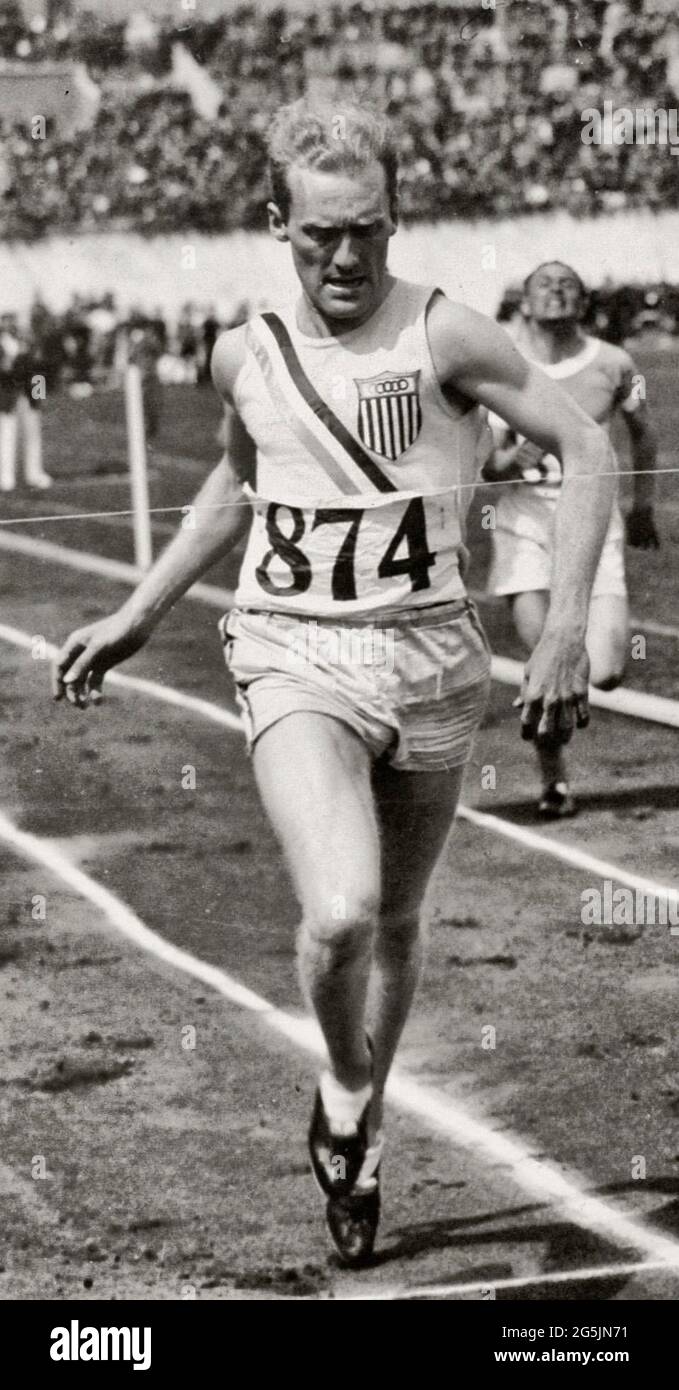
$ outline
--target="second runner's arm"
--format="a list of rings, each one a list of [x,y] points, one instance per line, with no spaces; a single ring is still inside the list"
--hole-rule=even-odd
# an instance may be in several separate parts
[[[522,731],[526,737],[569,738],[575,711],[579,725],[587,722],[588,662],[585,643],[590,596],[609,521],[615,490],[616,460],[606,435],[560,386],[521,356],[505,332],[490,319],[438,296],[431,307],[428,325],[431,348],[439,379],[495,412],[518,432],[559,458],[564,474],[556,512],[550,606],[542,635],[527,665],[522,696]]]

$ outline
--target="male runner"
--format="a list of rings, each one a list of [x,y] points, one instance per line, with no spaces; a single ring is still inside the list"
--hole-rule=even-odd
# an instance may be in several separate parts
[[[627,351],[586,334],[580,326],[587,300],[582,281],[571,267],[558,261],[539,265],[525,280],[521,320],[513,336],[523,355],[560,383],[595,421],[608,428],[618,406],[629,430],[634,481],[634,505],[627,517],[627,539],[632,546],[658,546],[652,507],[656,445],[648,420],[643,381]],[[492,542],[493,556],[487,587],[490,594],[507,596],[517,633],[530,652],[541,635],[548,611],[555,515],[562,475],[559,461],[536,445],[520,439],[500,420],[492,421],[498,447],[482,472],[488,481],[512,480],[493,497],[496,513]],[[628,634],[628,606],[625,576],[623,519],[616,499],[593,587],[587,635],[591,684],[609,691],[619,685],[624,672]],[[567,784],[562,748],[558,741],[543,740],[536,744],[542,776],[542,791],[538,809],[543,819],[574,815],[576,807]],[[583,511],[588,505],[587,494],[583,495]]]
[[[499,326],[432,289],[393,278],[387,268],[387,251],[397,220],[396,152],[385,119],[361,107],[318,108],[301,101],[279,111],[270,135],[270,231],[290,247],[302,295],[280,316],[266,313],[219,337],[213,356],[213,378],[226,403],[229,433],[226,454],[195,498],[199,525],[181,530],[117,614],[72,633],[57,658],[55,692],[81,706],[100,694],[104,672],[142,646],[166,611],[251,527],[234,608],[221,628],[244,716],[259,790],[286,856],[302,909],[298,959],[302,984],[326,1040],[330,1060],[316,1095],[309,1138],[313,1171],[327,1199],[326,1214],[333,1239],[346,1262],[361,1263],[372,1251],[378,1218],[384,1084],[412,1001],[420,963],[420,911],[425,889],[453,821],[465,762],[486,701],[490,653],[462,580],[464,519],[486,427],[480,402],[562,459],[566,480],[559,502],[551,612],[527,669],[522,719],[526,737],[567,736],[587,719],[587,658],[584,646],[589,592],[608,521],[613,491],[607,439],[556,384],[525,362]],[[588,474],[588,514],[581,515],[582,474]]]

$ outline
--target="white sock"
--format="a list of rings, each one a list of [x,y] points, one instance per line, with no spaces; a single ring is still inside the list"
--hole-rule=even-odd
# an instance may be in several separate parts
[[[375,1173],[381,1159],[384,1141],[383,1134],[380,1130],[377,1135],[374,1144],[366,1150],[364,1161],[352,1192],[368,1192],[374,1189],[377,1181]]]
[[[329,1121],[332,1134],[339,1136],[349,1136],[356,1132],[359,1120],[372,1094],[372,1086],[369,1084],[357,1091],[350,1091],[343,1087],[330,1072],[326,1071],[320,1077],[320,1090],[324,1109]]]

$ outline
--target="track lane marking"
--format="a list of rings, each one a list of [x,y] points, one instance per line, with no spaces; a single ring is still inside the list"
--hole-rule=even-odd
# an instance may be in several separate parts
[[[30,537],[0,532],[0,551],[19,554],[32,558],[56,563],[80,572],[94,574],[135,586],[143,577],[143,572],[133,564],[95,555],[73,548],[63,547],[51,542]],[[233,591],[208,584],[197,583],[188,590],[186,597],[192,598],[223,611],[233,605],[234,596]]]
[[[596,878],[614,880],[679,910],[679,889],[658,883],[615,863],[598,858],[575,846],[460,803],[458,807],[457,816],[478,828],[516,842],[531,850],[548,855],[576,870],[582,870]],[[144,695],[176,708],[186,709],[229,731],[243,733],[240,719],[230,711],[209,701],[147,679],[112,671],[106,675],[106,682]],[[32,649],[34,637],[20,629],[0,622],[0,639],[25,650]],[[54,658],[57,648],[46,642],[47,655]]]
[[[550,837],[491,814],[459,803],[457,817],[477,827],[520,844],[529,849],[556,859],[573,869],[583,871],[596,878],[614,880],[679,910],[679,888],[661,884],[612,862],[601,859],[576,846]],[[141,694],[175,708],[186,709],[229,731],[242,733],[242,724],[238,716],[212,702],[144,678],[126,675],[116,670],[106,674],[106,682]],[[20,629],[0,622],[0,639],[25,650],[32,649],[34,637]],[[53,659],[58,648],[46,642],[47,655]]]
[[[584,1191],[584,1180],[576,1175],[568,1176],[550,1164],[532,1158],[522,1140],[497,1131],[441,1091],[394,1070],[385,1094],[396,1107],[416,1117],[486,1163],[506,1167],[518,1187],[544,1202],[578,1226],[635,1249],[664,1266],[679,1267],[679,1243],[645,1227],[633,1217]],[[0,838],[18,853],[42,864],[85,899],[98,908],[115,929],[151,955],[214,988],[228,1000],[257,1014],[269,1027],[315,1057],[320,1059],[326,1054],[320,1030],[313,1019],[285,1013],[223,971],[173,945],[147,926],[125,903],[71,862],[57,845],[19,829],[10,819],[0,812]],[[173,690],[171,700],[167,701],[167,688],[112,672],[116,683],[185,708],[194,708],[221,726],[236,731],[241,723],[228,711]],[[0,637],[27,650],[33,643],[30,635],[0,624]]]
[[[679,639],[679,628],[670,624],[664,624],[651,619],[644,618],[630,613],[628,620],[628,626],[630,633],[641,629],[654,635],[670,638],[675,640]],[[476,605],[491,606],[497,608],[497,604],[493,597],[479,590],[469,589],[468,593]]]
[[[653,620],[631,617],[629,625],[631,631],[635,631],[641,629],[653,635],[670,638],[675,640],[679,639],[679,628]]]
[[[413,1079],[400,1071],[393,1071],[385,1095],[400,1110],[414,1116],[485,1163],[505,1167],[518,1188],[548,1205],[558,1216],[627,1248],[633,1248],[665,1267],[679,1268],[679,1242],[646,1228],[636,1218],[585,1192],[579,1177],[567,1175],[555,1167],[532,1158],[521,1139],[497,1131],[442,1092]],[[99,911],[115,930],[156,959],[209,986],[236,1005],[250,1011],[275,1032],[319,1060],[326,1054],[319,1028],[311,1018],[287,1014],[225,972],[173,944],[148,927],[127,904],[69,860],[61,848],[54,843],[20,829],[0,811],[0,839],[14,852],[39,864]]]
[[[652,694],[621,687],[609,692],[589,687],[589,705],[617,714],[679,729],[679,701]],[[517,687],[521,686],[525,669],[523,663],[510,658],[493,656],[491,663],[491,675],[496,682]]]
[[[480,828],[520,844],[526,848],[547,854],[574,869],[582,870],[597,878],[614,880],[667,904],[673,908],[679,908],[679,889],[660,884],[611,862],[603,860],[566,842],[556,840],[494,815],[461,804],[458,808],[458,817]]]
[[[187,709],[214,723],[233,732],[242,732],[241,720],[229,711],[209,701],[144,678],[126,675],[118,671],[109,671],[105,678],[107,683],[142,694],[174,707]],[[36,636],[0,622],[0,639],[25,650],[32,650]],[[53,660],[58,650],[55,645],[45,642],[46,656]]]
[[[595,1281],[623,1276],[627,1277],[639,1273],[668,1271],[668,1263],[651,1260],[637,1263],[630,1262],[594,1267],[585,1267],[569,1270],[549,1271],[541,1275],[526,1275],[478,1281],[414,1286],[375,1286],[355,1294],[335,1295],[345,1301],[378,1301],[439,1299],[456,1294],[488,1294],[492,1292],[558,1285],[562,1283]]]
[[[126,583],[137,584],[144,574],[133,565],[30,537],[0,533],[0,549],[53,562],[83,572],[96,574]],[[679,727],[679,701],[622,687],[612,692],[601,691],[591,687],[589,693],[590,706],[614,713],[672,727]],[[197,582],[188,592],[187,596],[223,611],[234,604],[234,591]],[[496,682],[520,688],[524,668],[522,663],[508,658],[492,656],[491,675]]]

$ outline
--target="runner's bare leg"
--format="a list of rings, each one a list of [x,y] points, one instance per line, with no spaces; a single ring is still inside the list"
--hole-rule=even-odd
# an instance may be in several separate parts
[[[283,848],[302,909],[298,953],[302,990],[317,1016],[328,1047],[332,1072],[341,1085],[357,1091],[370,1081],[371,1065],[365,1034],[365,1009],[373,942],[378,919],[380,887],[380,840],[371,779],[371,754],[355,733],[339,720],[313,711],[290,714],[263,733],[254,745],[253,767],[263,803]]]
[[[591,599],[586,644],[591,666],[589,677],[593,686],[606,690],[612,690],[622,681],[628,652],[629,630],[629,612],[627,596],[616,594],[600,594]]]
[[[397,771],[382,761],[375,766],[373,779],[382,839],[382,893],[370,991],[370,1029],[374,1050],[374,1089],[370,1128],[372,1138],[381,1125],[384,1087],[411,1004],[420,973],[423,952],[422,905],[431,875],[445,843],[455,815],[464,769],[430,773]]]
[[[370,1079],[371,1064],[365,1041],[367,989],[372,967],[369,1024],[373,1042],[375,1095],[370,1127],[372,1139],[381,1121],[383,1088],[412,1000],[419,974],[422,952],[420,917],[425,890],[454,818],[462,775],[460,768],[446,773],[398,773],[382,762],[371,771],[371,759],[365,747],[347,726],[325,715],[301,713],[285,717],[259,738],[254,751],[255,772],[263,802],[282,844],[302,907],[299,962],[303,989],[321,1024],[335,1077],[350,1090],[359,1090]]]

